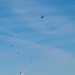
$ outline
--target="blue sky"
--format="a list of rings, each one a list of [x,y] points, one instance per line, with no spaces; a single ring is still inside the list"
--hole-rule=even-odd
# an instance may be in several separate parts
[[[19,75],[19,72],[22,71],[24,75],[75,75],[75,1],[73,0],[0,0],[0,74],[5,75]],[[40,18],[43,14],[44,16],[44,18]],[[20,52],[18,55],[17,52]],[[13,45],[13,47],[10,46]],[[33,63],[30,63],[31,62]]]

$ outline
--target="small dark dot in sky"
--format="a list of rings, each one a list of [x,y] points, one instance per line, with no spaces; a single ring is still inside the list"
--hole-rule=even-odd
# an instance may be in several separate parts
[[[41,16],[41,18],[44,18],[44,16]]]
[[[20,52],[17,52],[18,55]]]
[[[13,47],[13,45],[10,46]]]
[[[29,62],[32,63],[32,62],[33,61]]]

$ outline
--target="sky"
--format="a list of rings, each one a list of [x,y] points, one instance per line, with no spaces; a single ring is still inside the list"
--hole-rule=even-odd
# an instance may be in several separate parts
[[[0,75],[19,75],[19,72],[22,71],[23,73],[23,75],[75,75],[75,0],[0,0]],[[39,18],[42,16],[44,16],[44,18]]]

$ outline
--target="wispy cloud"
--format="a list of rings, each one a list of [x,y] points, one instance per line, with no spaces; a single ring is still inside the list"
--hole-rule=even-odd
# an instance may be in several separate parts
[[[23,38],[16,34],[12,32],[8,31],[8,33],[12,34],[14,37],[13,38],[8,36],[6,36],[8,40],[16,42],[23,44],[25,44],[27,46],[33,48],[31,49],[36,49],[36,51],[43,54],[48,56],[49,57],[50,56],[55,59],[55,60],[60,62],[63,63],[67,64],[70,63],[70,64],[73,63],[74,65],[75,61],[75,60],[70,53],[67,52],[57,48],[48,47],[43,45],[38,44],[25,38]],[[4,37],[5,37],[5,36],[4,35]]]
[[[48,12],[50,12],[52,15],[52,12],[53,12],[57,11],[56,12],[59,10],[54,9],[53,8],[54,7],[50,8],[44,7],[38,4],[38,6],[34,4],[37,4],[37,1],[30,2],[26,1],[21,1],[19,0],[18,2],[16,1],[8,1],[10,5],[11,3],[14,4],[11,8],[10,6],[10,13],[11,11],[14,15],[15,14],[19,13],[20,15],[19,19],[17,20],[19,21],[23,21],[21,20],[25,21],[23,20],[27,21],[27,24],[25,25],[24,26],[30,27],[30,28],[35,30],[38,34],[41,34],[46,35],[46,34],[48,35],[53,34],[54,36],[54,33],[57,37],[57,34],[70,33],[68,34],[75,33],[74,26],[70,24],[72,23],[66,18],[68,17],[56,16],[51,16],[51,15],[48,17],[47,15],[42,21],[39,16],[39,18],[32,17],[32,12],[34,13],[35,11],[35,15],[37,13],[41,13],[41,12],[45,14]],[[10,29],[8,30],[7,29],[3,29],[1,28],[0,30],[3,31],[4,31],[9,34],[12,35],[12,36],[11,38],[11,36],[9,38],[7,35],[8,38],[13,40],[14,41],[24,43],[24,42],[28,43],[28,47],[29,45],[32,46],[34,48],[40,49],[41,51],[41,48],[43,53],[45,50],[46,50],[47,53],[47,51],[46,48],[45,49],[43,52],[44,47],[43,49],[44,46],[41,45],[28,40],[28,39],[25,38],[25,40],[23,36],[22,38],[21,36],[14,33],[10,31],[8,31],[11,30],[11,26]],[[54,50],[55,49],[49,48],[52,49],[51,51],[50,51],[52,55],[56,56],[55,57],[57,56],[57,58],[61,57],[59,56],[56,55],[59,55],[60,53],[62,60],[64,60],[63,54],[65,56],[65,51],[64,53],[62,52],[63,50],[58,51],[57,49],[55,50]],[[26,17],[21,15],[25,15],[23,14],[29,15],[29,16],[25,18]],[[42,9],[42,11],[38,11],[41,9]],[[18,25],[18,26],[22,26],[24,25]],[[49,52],[49,49],[48,47],[47,49],[48,49]],[[68,56],[69,57],[67,54],[66,52],[67,57]],[[17,39],[15,39],[16,36]],[[67,59],[66,57],[65,61]],[[13,26],[12,28],[14,29]],[[53,10],[53,11],[51,10],[53,9]],[[10,26],[12,25],[8,25]],[[17,28],[17,24],[16,26]],[[6,1],[7,3],[7,0]],[[15,37],[13,38],[12,37]]]
[[[25,72],[25,74],[31,73],[31,71],[34,72],[31,69],[35,70],[34,69],[36,66],[35,73],[37,70],[37,72],[39,71],[39,75],[42,75],[45,70],[48,74],[46,75],[50,75],[49,69],[52,71],[52,73],[57,71],[61,69],[62,70],[69,69],[66,67],[72,68],[70,69],[75,69],[73,66],[74,64],[75,66],[75,56],[70,53],[66,50],[64,50],[61,48],[57,48],[57,44],[60,45],[60,44],[63,45],[74,44],[75,40],[74,38],[75,36],[75,25],[74,27],[75,22],[70,20],[70,19],[61,12],[60,8],[53,6],[50,5],[49,7],[44,5],[45,4],[41,4],[40,1],[34,0],[14,0],[8,1],[10,0],[4,0],[2,3],[4,4],[0,6],[5,7],[3,8],[7,9],[6,14],[5,13],[2,9],[2,11],[5,16],[0,18],[1,22],[0,27],[0,39],[2,39],[21,45],[24,49],[28,49],[28,50],[33,52],[36,53],[41,54],[39,55],[44,56],[44,59],[42,59],[36,62],[30,66],[28,68]],[[15,58],[17,57],[16,53],[15,56],[14,53],[14,51],[18,51],[15,49],[20,49],[21,48],[20,46],[17,48],[15,47],[13,51],[11,51],[0,53],[0,59],[5,59],[10,57],[10,58]],[[40,72],[38,67],[40,67],[42,70],[43,65],[46,68],[41,72]],[[40,18],[42,15],[46,16],[42,19]],[[25,52],[23,51],[25,50],[21,49],[22,52]],[[56,67],[58,67],[57,69],[56,71]],[[67,67],[64,66],[67,65]],[[24,57],[26,56],[25,54]],[[48,67],[52,67],[50,68]],[[47,67],[48,69],[46,69]],[[36,74],[37,75],[38,73]]]

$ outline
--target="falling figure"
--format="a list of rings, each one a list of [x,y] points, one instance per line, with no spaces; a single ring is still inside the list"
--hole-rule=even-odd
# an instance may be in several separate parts
[[[44,18],[44,16],[41,16],[41,18]]]

